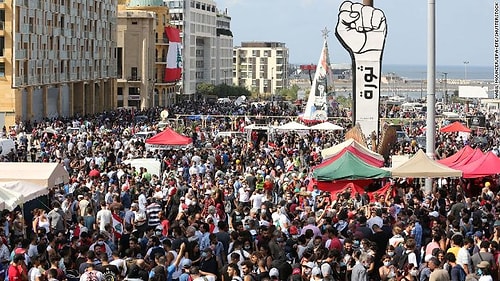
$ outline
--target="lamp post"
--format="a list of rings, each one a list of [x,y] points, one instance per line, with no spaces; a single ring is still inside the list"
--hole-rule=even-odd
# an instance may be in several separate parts
[[[464,66],[464,80],[467,80],[467,66],[469,63],[469,61],[465,61],[463,62]]]
[[[274,67],[272,67],[271,72],[271,86],[270,84],[271,90],[270,88],[271,94],[271,101],[274,101],[274,88],[273,84],[274,80]]]
[[[447,77],[448,73],[446,72],[441,73],[444,75],[444,97],[443,95],[444,104],[446,105],[448,102],[447,85]]]

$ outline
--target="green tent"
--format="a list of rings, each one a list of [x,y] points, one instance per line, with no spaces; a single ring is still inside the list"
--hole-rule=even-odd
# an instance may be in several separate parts
[[[376,179],[390,177],[390,173],[389,171],[372,166],[364,162],[349,151],[346,151],[341,157],[327,166],[315,169],[313,167],[313,178],[319,181],[347,180],[368,179]]]

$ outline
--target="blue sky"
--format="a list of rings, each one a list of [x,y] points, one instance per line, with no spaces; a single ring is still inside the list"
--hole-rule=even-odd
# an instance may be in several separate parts
[[[219,9],[227,8],[232,20],[232,29],[234,37],[234,45],[237,46],[246,41],[272,41],[285,42],[290,51],[290,63],[317,63],[322,45],[321,31],[325,26],[332,31],[328,41],[330,49],[330,58],[332,63],[350,63],[350,58],[346,50],[340,45],[333,32],[336,25],[339,6],[344,1],[336,0],[215,0]],[[493,35],[494,7],[493,0],[436,0],[436,65],[463,65],[463,61],[469,61],[469,66],[493,66]],[[374,0],[374,6],[383,10],[387,19],[388,30],[383,60],[384,64],[425,65],[427,60],[427,0]]]

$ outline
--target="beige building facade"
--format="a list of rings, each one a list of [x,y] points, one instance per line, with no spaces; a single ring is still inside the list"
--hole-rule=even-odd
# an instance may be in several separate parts
[[[0,20],[1,24],[0,39],[0,126],[9,126],[20,121],[39,121],[45,118],[91,114],[111,109],[115,103],[116,75],[115,45],[116,39],[116,18],[117,8],[115,0],[101,0],[21,1],[5,0],[0,2]]]
[[[142,109],[158,106],[168,106],[175,102],[176,83],[168,83],[164,81],[167,54],[169,42],[165,32],[165,27],[169,25],[170,17],[168,9],[162,0],[132,0],[119,5],[118,19],[117,50],[117,69],[118,77],[116,107],[131,107]]]
[[[289,52],[284,43],[278,42],[242,42],[241,46],[234,48],[233,64],[234,73],[233,82],[235,85],[242,86],[253,92],[261,93],[269,96],[273,96],[280,90],[288,87]]]

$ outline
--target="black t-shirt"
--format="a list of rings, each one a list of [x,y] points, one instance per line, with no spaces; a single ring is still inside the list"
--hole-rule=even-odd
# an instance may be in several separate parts
[[[235,210],[234,210],[231,215],[233,226],[236,223],[242,222],[242,221],[244,217],[244,213],[241,213]]]
[[[104,274],[104,281],[112,281],[117,280],[117,275],[118,277],[120,273],[118,269],[115,265],[108,264],[106,265],[102,265],[97,267],[96,269]]]

